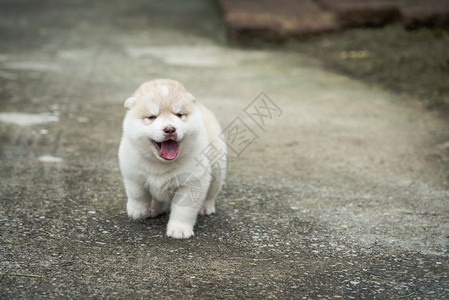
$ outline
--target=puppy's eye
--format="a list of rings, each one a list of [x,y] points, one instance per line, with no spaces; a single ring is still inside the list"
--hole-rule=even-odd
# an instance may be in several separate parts
[[[174,115],[178,116],[176,117],[182,118],[183,116],[183,114],[179,113],[178,113]]]
[[[155,120],[157,117],[153,115],[154,116],[152,116],[147,117],[147,119],[151,120]]]

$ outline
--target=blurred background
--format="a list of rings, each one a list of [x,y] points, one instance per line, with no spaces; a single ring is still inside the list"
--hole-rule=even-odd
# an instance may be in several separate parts
[[[446,110],[449,103],[449,0],[391,0],[387,1],[369,0],[284,0],[278,1],[218,0],[226,28],[229,41],[237,45],[288,44],[289,48],[319,59],[329,68],[368,82],[379,85],[397,93],[404,93],[420,99],[429,107],[436,107]]]
[[[318,58],[328,68],[383,87],[395,92],[418,98],[431,108],[447,109],[449,101],[449,33],[449,0],[391,0],[387,1],[371,0],[219,0],[158,3],[153,1],[134,2],[130,4],[113,1],[108,4],[116,10],[113,16],[96,12],[94,8],[100,6],[100,2],[82,1],[52,1],[0,0],[0,52],[19,51],[24,49],[50,43],[57,43],[55,32],[64,28],[89,26],[87,18],[93,18],[100,22],[110,22],[125,31],[144,24],[154,32],[157,27],[172,32],[181,28],[190,34],[209,38],[218,43],[228,43],[235,46],[256,47],[280,47]],[[10,76],[3,65],[0,80],[7,80]],[[83,8],[92,7],[91,13],[81,15]],[[99,24],[89,30],[100,31]],[[86,38],[90,35],[86,27]]]

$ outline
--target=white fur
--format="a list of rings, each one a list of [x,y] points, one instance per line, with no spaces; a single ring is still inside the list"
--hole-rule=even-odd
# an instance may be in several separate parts
[[[177,101],[171,105],[171,108],[174,113],[182,113],[182,108],[181,110],[183,102],[183,101],[182,99]]]
[[[131,109],[125,104],[128,109],[123,124],[123,135],[119,150],[120,167],[128,199],[127,206],[128,215],[133,219],[139,219],[157,216],[170,209],[170,217],[167,227],[167,236],[175,238],[188,238],[194,235],[193,229],[198,214],[209,215],[215,212],[215,199],[224,182],[226,163],[226,158],[216,162],[204,155],[204,151],[211,143],[226,154],[226,145],[219,137],[221,130],[217,121],[210,111],[187,95],[187,91],[179,83],[169,80],[156,80],[142,85],[136,92],[137,99],[132,101]],[[151,140],[159,142],[165,140],[163,129],[168,126],[176,127],[176,139],[179,143],[178,156],[169,162],[160,157]],[[155,105],[160,109],[158,117],[152,121],[141,116],[148,115]],[[168,106],[172,112],[161,106],[160,98],[169,96],[173,98]],[[173,111],[175,108],[186,110],[185,106],[188,111],[182,112],[187,115],[180,118],[174,114],[180,111]],[[139,106],[140,101],[146,104]]]
[[[148,112],[148,116],[154,115],[152,116],[158,116],[160,111],[159,110],[159,106],[155,103],[148,103],[146,107],[146,108]]]

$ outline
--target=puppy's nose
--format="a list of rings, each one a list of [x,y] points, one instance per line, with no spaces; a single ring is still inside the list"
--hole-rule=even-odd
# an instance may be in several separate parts
[[[176,132],[176,128],[172,126],[167,126],[169,127],[166,127],[163,129],[164,133],[168,134],[172,134]]]

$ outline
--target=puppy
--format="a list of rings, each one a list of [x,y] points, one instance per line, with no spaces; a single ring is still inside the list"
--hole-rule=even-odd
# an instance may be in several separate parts
[[[215,213],[215,199],[224,184],[226,169],[226,143],[220,138],[221,128],[213,114],[201,104],[177,81],[166,79],[157,79],[142,84],[124,104],[127,110],[123,123],[123,133],[119,149],[119,163],[128,199],[127,204],[127,213],[133,219],[153,218],[165,212],[171,211],[167,228],[167,235],[172,238],[185,239],[194,235],[193,228],[196,222],[197,215],[209,215]]]

